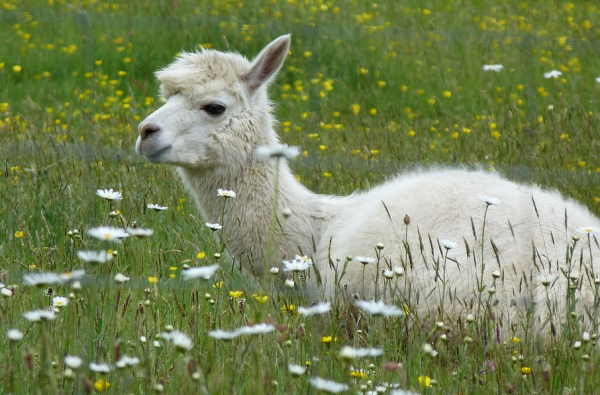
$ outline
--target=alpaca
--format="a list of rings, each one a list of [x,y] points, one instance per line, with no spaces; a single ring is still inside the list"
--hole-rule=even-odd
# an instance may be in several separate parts
[[[595,283],[600,283],[598,244],[594,234],[600,227],[600,220],[581,204],[563,197],[557,192],[512,182],[493,172],[447,168],[418,171],[401,175],[371,190],[344,197],[319,195],[308,190],[294,178],[284,157],[265,162],[256,155],[257,147],[279,145],[266,88],[283,64],[290,47],[290,35],[284,35],[271,42],[251,61],[238,54],[207,50],[182,54],[171,64],[155,73],[166,103],[140,123],[135,150],[153,162],[173,165],[207,222],[224,222],[221,235],[233,259],[259,276],[266,269],[298,254],[312,257],[315,274],[310,276],[313,298],[333,298],[339,291],[365,299],[372,298],[401,299],[420,312],[469,313],[482,299],[498,308],[497,313],[518,320],[534,307],[550,312],[538,314],[541,320],[566,310],[567,286],[573,287],[587,310],[593,306]],[[226,211],[216,193],[220,187],[237,191],[237,198],[227,202]]]

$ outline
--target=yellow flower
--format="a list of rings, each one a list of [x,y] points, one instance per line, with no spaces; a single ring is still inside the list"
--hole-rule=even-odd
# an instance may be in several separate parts
[[[425,17],[426,16],[430,15],[432,11],[426,8],[422,9],[422,13]]]
[[[223,288],[224,284],[224,282],[222,281],[217,281],[219,282],[215,282],[212,286],[214,288],[219,289]]]
[[[127,72],[122,70],[120,70],[116,73],[120,76],[126,76],[127,74]]]
[[[310,51],[306,51],[303,53],[304,57],[309,58],[312,56],[312,52]]]
[[[431,379],[429,376],[418,376],[418,380],[417,378],[419,384],[424,387],[430,387],[432,386]]]
[[[361,370],[352,370],[350,373],[351,376],[355,378],[363,379],[368,378],[368,374],[365,371]]]
[[[14,237],[17,238],[23,238],[25,236],[25,232],[23,231],[17,231],[14,233]]]
[[[269,296],[265,295],[257,294],[253,294],[252,297],[255,300],[259,303],[263,304],[267,302],[269,298]]]
[[[95,387],[96,391],[101,392],[105,391],[109,389],[111,385],[111,383],[104,379],[97,379],[94,384],[94,389]]]
[[[360,105],[355,103],[351,105],[351,110],[354,115],[358,115],[360,113],[361,107]]]
[[[200,259],[205,259],[206,255],[207,254],[203,251],[199,251],[196,255],[196,258],[202,260]]]
[[[325,171],[322,173],[323,177],[329,178],[332,177],[332,173],[328,171]]]
[[[416,135],[416,131],[411,129],[411,131],[410,129],[407,133],[408,136],[412,137]]]
[[[386,86],[386,82],[382,80],[378,80],[380,81],[377,81],[377,85],[382,88]]]
[[[14,65],[12,68],[12,71],[16,73],[18,73],[22,71],[22,66],[18,65]]]
[[[321,337],[321,342],[325,344],[329,344],[337,341],[337,337],[329,336],[325,336]]]
[[[362,67],[359,68],[359,73],[362,75],[367,75],[369,72],[370,71],[366,68]]]
[[[159,279],[158,277],[154,276],[149,276],[147,279],[150,284],[154,284],[158,283]]]
[[[297,309],[295,304],[285,304],[281,306],[280,310],[285,313],[291,313],[291,314],[295,313]]]
[[[528,375],[532,373],[532,368],[530,367],[525,366],[521,367],[521,373],[524,375]]]
[[[243,291],[229,291],[229,293],[228,293],[231,298],[236,299],[242,297],[244,293]]]
[[[511,338],[511,342],[517,344],[521,342],[521,339],[518,337],[515,336]]]
[[[369,110],[369,114],[373,116],[377,115],[378,111],[376,108],[372,108],[370,109]]]
[[[446,90],[442,92],[443,97],[448,98],[450,98],[452,96],[452,92],[447,90]]]

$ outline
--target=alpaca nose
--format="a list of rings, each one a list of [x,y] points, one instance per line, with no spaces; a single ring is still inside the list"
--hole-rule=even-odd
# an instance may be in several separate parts
[[[160,131],[160,127],[157,125],[152,123],[148,123],[148,124],[143,125],[140,130],[140,135],[142,140],[146,139],[157,132]]]

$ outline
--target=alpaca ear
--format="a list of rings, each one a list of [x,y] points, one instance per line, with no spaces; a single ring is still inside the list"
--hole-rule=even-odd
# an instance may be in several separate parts
[[[250,69],[246,74],[241,77],[246,84],[251,95],[259,88],[270,81],[282,66],[290,48],[291,38],[290,33],[277,38],[267,45],[255,58]]]

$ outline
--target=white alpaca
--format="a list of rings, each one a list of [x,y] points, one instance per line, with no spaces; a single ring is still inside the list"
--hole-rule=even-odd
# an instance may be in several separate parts
[[[284,62],[290,46],[290,35],[274,39],[252,62],[238,54],[208,50],[180,55],[173,63],[156,73],[166,103],[140,123],[136,150],[153,162],[172,164],[193,196],[204,218],[211,222],[224,221],[222,235],[232,256],[255,273],[299,254],[312,256],[320,279],[316,288],[331,298],[338,288],[367,299],[393,293],[420,311],[433,311],[443,306],[446,312],[470,311],[482,302],[497,305],[499,313],[512,317],[534,306],[545,309],[548,299],[558,312],[565,312],[566,284],[576,285],[586,308],[592,309],[594,279],[600,275],[598,247],[593,235],[575,232],[581,227],[600,228],[600,221],[580,204],[534,186],[516,184],[490,172],[455,169],[441,169],[404,174],[369,191],[345,197],[317,195],[296,182],[284,159],[277,170],[273,163],[262,161],[255,155],[257,146],[275,146],[280,141],[273,128],[272,110],[267,95],[267,86]],[[222,219],[224,201],[215,195],[218,187],[237,191],[237,198],[229,202]],[[356,261],[357,256],[378,256],[378,263],[362,264]],[[397,277],[393,280],[382,270],[396,268]],[[499,202],[483,202],[481,194],[497,198]],[[275,195],[277,199],[276,222],[272,219]],[[575,247],[566,260],[567,245]],[[573,236],[579,236],[581,241],[574,243]],[[569,219],[565,227],[565,211]]]

